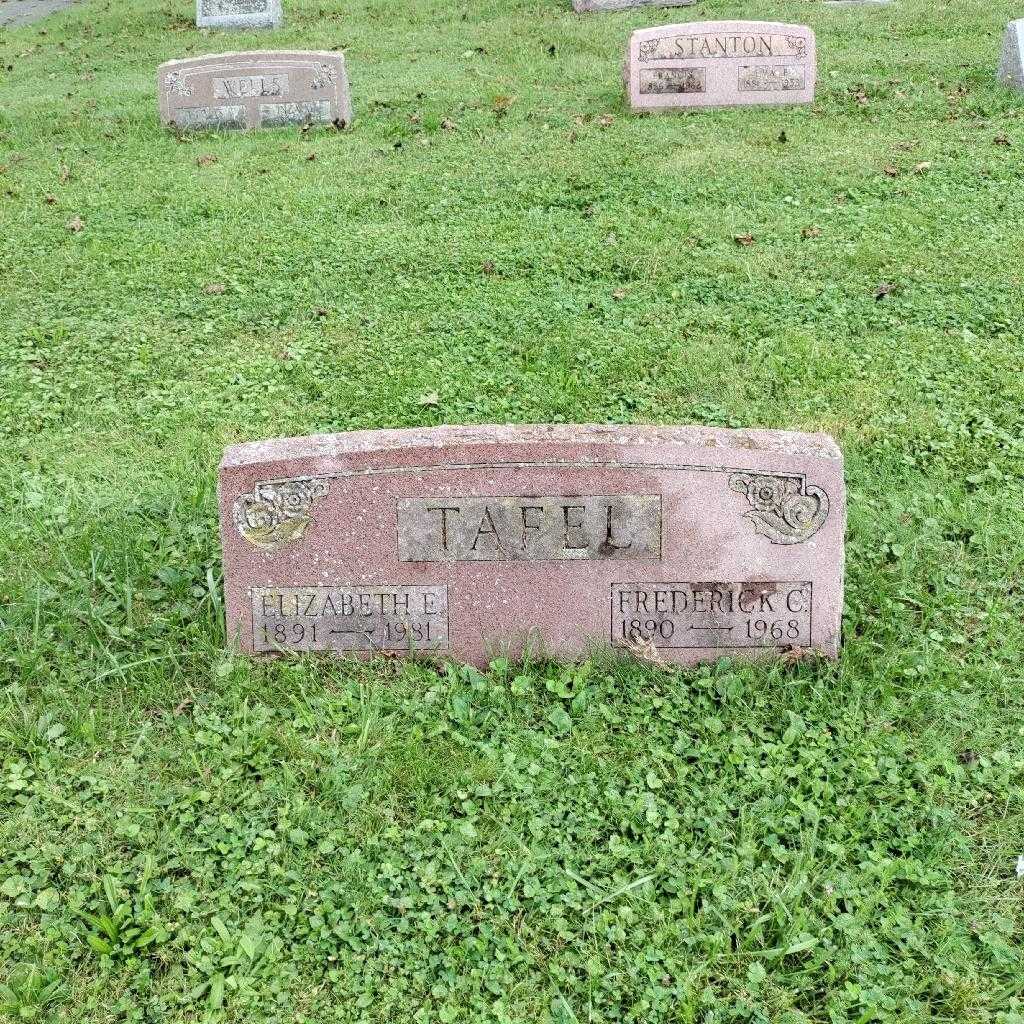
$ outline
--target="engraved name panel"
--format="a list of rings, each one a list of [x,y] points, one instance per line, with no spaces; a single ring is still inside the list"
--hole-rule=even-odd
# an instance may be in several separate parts
[[[806,52],[806,41],[799,36],[769,33],[716,32],[668,36],[653,41],[641,51],[641,61],[670,60],[697,58],[713,59],[718,58],[783,57],[803,56]]]
[[[594,559],[658,559],[661,554],[662,509],[660,496],[620,495],[592,496],[561,495],[557,496],[400,498],[397,511],[399,559],[404,562],[510,561]]]
[[[281,97],[287,95],[289,86],[287,73],[276,75],[254,75],[229,78],[214,78],[213,83],[213,92],[215,97],[232,99],[258,97]]]
[[[666,68],[643,68],[640,73],[640,90],[641,94],[692,93],[703,93],[706,89],[706,71],[702,68],[682,68],[678,69]]]
[[[781,65],[771,66],[764,65],[760,66],[740,66],[738,74],[738,88],[740,92],[797,91],[805,88],[806,80],[806,69],[797,65]]]
[[[251,593],[253,646],[257,652],[267,653],[285,650],[300,651],[420,651],[445,650],[448,646],[448,606],[446,585],[429,586],[305,587],[254,588]]]
[[[611,592],[611,641],[613,646],[631,648],[653,646],[657,648],[764,648],[810,647],[813,587],[811,582],[698,582],[613,584]]]

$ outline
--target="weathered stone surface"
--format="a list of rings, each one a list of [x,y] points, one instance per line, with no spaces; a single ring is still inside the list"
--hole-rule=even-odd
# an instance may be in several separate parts
[[[1004,33],[1002,49],[997,75],[999,81],[1006,85],[1024,91],[1024,18],[1008,22]]]
[[[580,656],[596,646],[649,652],[667,661],[689,664],[726,655],[770,655],[801,647],[837,655],[842,604],[845,497],[842,457],[827,435],[692,428],[531,426],[378,431],[267,441],[231,446],[221,462],[219,493],[228,627],[233,641],[245,652],[315,650],[366,655],[376,651],[431,652],[482,665],[499,652],[521,653],[525,647],[558,656]]]
[[[573,0],[573,10],[577,13],[616,11],[646,7],[671,7],[690,6],[695,4],[698,0]]]
[[[280,26],[282,19],[282,11],[281,0],[196,0],[196,27],[235,29],[273,28]]]
[[[167,62],[158,69],[157,84],[162,124],[175,124],[179,129],[212,128],[243,129],[313,123],[348,125],[352,118],[351,100],[343,54],[334,52],[298,51],[253,51],[218,54]]]
[[[814,33],[807,26],[759,21],[709,21],[655,27],[634,31],[628,44],[625,66],[625,76],[630,107],[635,111],[749,105],[768,105],[812,103],[816,79],[816,50]]]
[[[76,6],[84,0],[5,0],[0,0],[0,27],[27,24],[41,19],[49,15],[73,6]]]

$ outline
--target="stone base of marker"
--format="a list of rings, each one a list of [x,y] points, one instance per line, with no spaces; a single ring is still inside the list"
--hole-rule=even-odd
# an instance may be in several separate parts
[[[1001,83],[1019,90],[1024,90],[1024,18],[1008,22],[1004,33],[1001,56],[997,74],[998,79]]]
[[[281,0],[196,0],[196,25],[201,28],[230,29],[255,29],[280,27],[282,20],[282,11]]]
[[[158,70],[157,84],[161,122],[182,129],[239,129],[311,124],[334,124],[342,128],[352,122],[352,106],[344,58],[341,53],[308,51],[252,51],[227,53],[166,62]]]
[[[630,37],[623,71],[629,103],[633,111],[645,111],[761,105],[803,104],[813,102],[816,78],[816,47],[814,34],[808,26],[760,21],[711,21],[670,25],[638,30]]]
[[[248,654],[317,651],[366,656],[381,652],[449,657],[483,666],[497,655],[575,657],[608,647],[673,663],[692,664],[725,656],[766,657],[801,648],[837,656],[843,593],[845,493],[841,453],[827,435],[697,428],[531,426],[379,431],[258,442],[230,447],[220,464],[219,493],[228,630],[233,643]]]
[[[658,7],[663,8],[689,6],[694,5],[699,0],[573,0],[573,10],[577,13],[604,12],[627,10],[638,8]]]

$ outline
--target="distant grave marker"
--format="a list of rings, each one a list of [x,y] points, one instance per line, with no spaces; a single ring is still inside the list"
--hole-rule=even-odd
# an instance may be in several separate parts
[[[294,51],[254,51],[219,54],[166,62],[158,70],[158,92],[162,124],[175,124],[180,129],[222,128],[233,129],[278,127],[296,124],[327,124],[348,125],[352,118],[351,101],[343,54],[333,52]]]
[[[630,106],[634,111],[753,105],[807,104],[813,101],[816,76],[815,34],[807,26],[757,21],[708,21],[641,29],[632,33],[626,54],[625,75]]]
[[[233,641],[250,654],[292,651],[435,653],[481,665],[500,652],[530,648],[561,657],[579,657],[595,646],[640,651],[668,662],[690,664],[726,656],[777,655],[795,647],[837,655],[842,604],[845,495],[841,454],[827,435],[693,428],[534,426],[375,431],[240,444],[227,449],[221,465],[219,490],[228,628]]]
[[[647,7],[671,7],[690,6],[695,4],[698,0],[573,0],[573,10],[577,13],[616,11]]]
[[[274,28],[280,26],[282,19],[282,11],[281,0],[196,0],[196,27],[234,29]]]
[[[998,80],[1006,85],[1019,90],[1024,90],[1024,18],[1008,22],[1004,33],[1001,56],[997,74]]]

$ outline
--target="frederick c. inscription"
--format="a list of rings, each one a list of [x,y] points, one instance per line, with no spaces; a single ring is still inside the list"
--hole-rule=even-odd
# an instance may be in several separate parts
[[[659,559],[661,552],[662,509],[660,496],[619,495],[603,496],[557,496],[404,498],[398,501],[398,549],[401,562],[507,561],[595,559]]]
[[[631,648],[652,645],[657,648],[768,648],[809,647],[811,643],[811,616],[813,588],[811,582],[702,582],[613,584],[611,594],[611,641],[614,646]]]
[[[284,650],[315,651],[368,651],[442,650],[448,648],[448,619],[447,586],[431,586],[253,588],[251,593],[254,649],[260,652]]]

